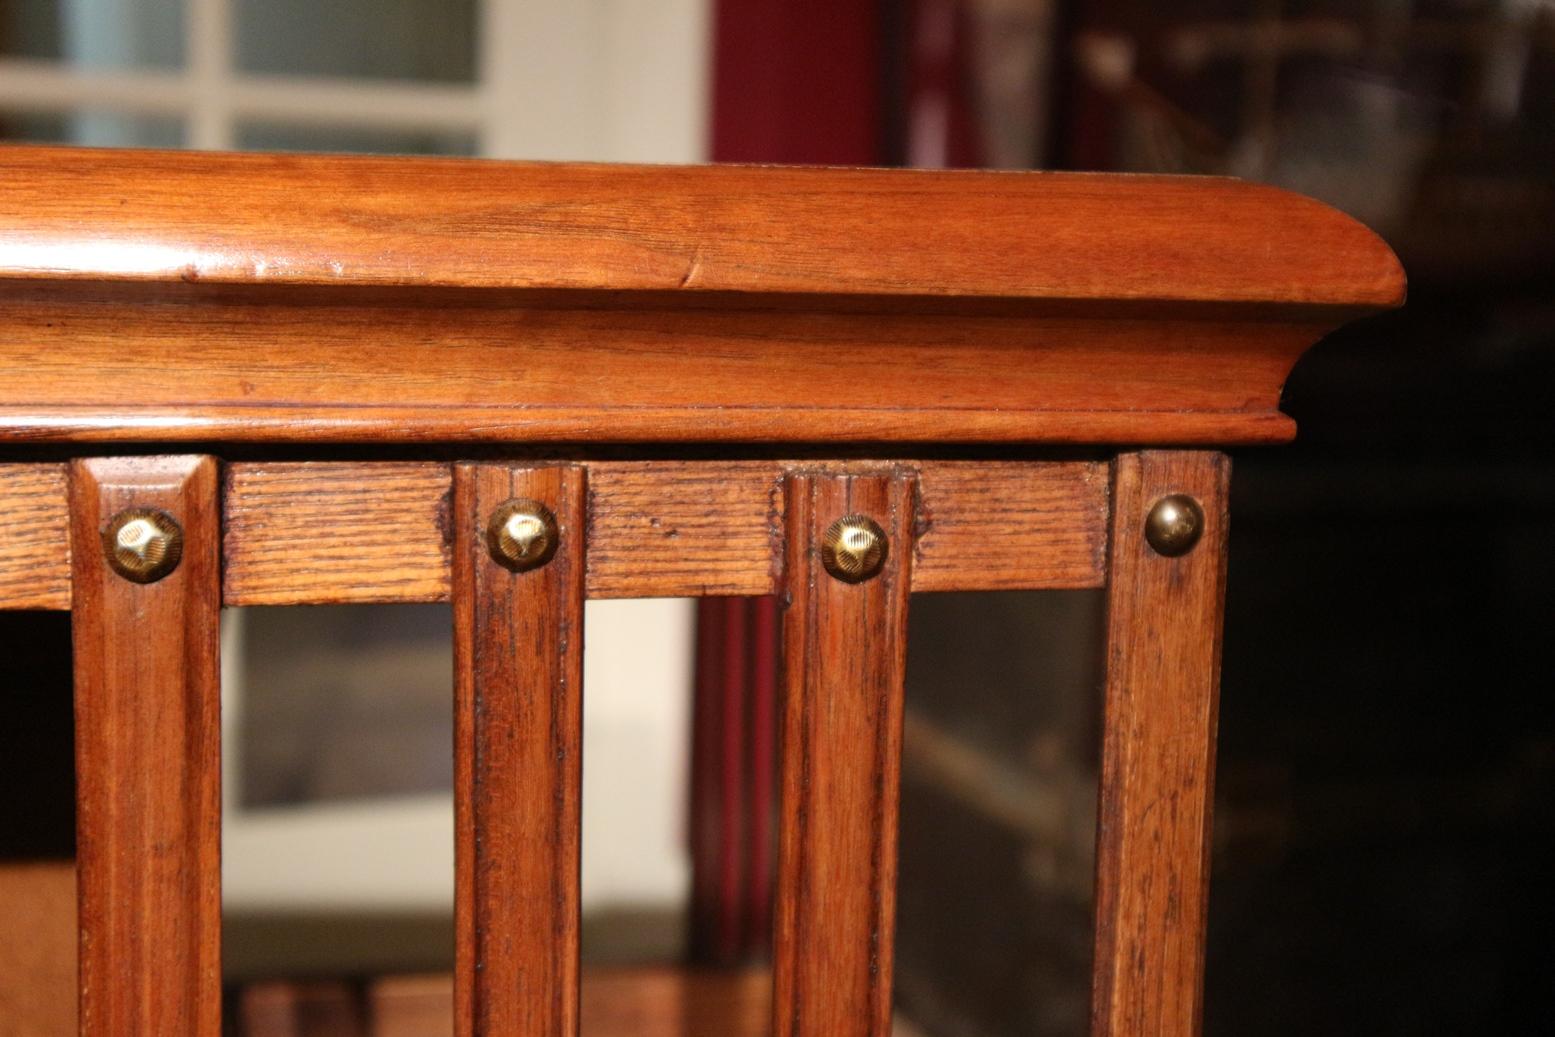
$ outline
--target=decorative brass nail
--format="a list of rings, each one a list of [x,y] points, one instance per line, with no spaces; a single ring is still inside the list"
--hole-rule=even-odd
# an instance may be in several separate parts
[[[1203,511],[1197,500],[1188,494],[1176,493],[1162,498],[1153,505],[1147,517],[1145,530],[1147,542],[1159,554],[1166,557],[1179,557],[1191,551],[1201,538],[1205,522]]]
[[[106,559],[110,567],[123,578],[139,584],[149,584],[159,581],[174,571],[180,562],[183,543],[183,531],[177,521],[163,511],[144,508],[131,508],[117,512],[102,531],[102,542]]]
[[[514,572],[528,571],[544,566],[554,555],[559,541],[555,515],[542,503],[529,499],[512,499],[497,507],[493,513],[487,528],[487,544],[493,559]]]
[[[849,515],[835,521],[827,530],[822,541],[822,558],[825,569],[834,577],[846,583],[863,583],[881,572],[888,550],[887,537],[881,527],[869,517],[862,515]]]

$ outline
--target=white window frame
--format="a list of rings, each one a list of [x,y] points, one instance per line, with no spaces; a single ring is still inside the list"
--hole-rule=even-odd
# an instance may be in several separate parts
[[[232,149],[240,122],[253,121],[360,129],[466,131],[478,138],[480,154],[490,157],[614,161],[702,161],[705,157],[709,0],[480,0],[476,83],[466,85],[394,80],[268,75],[240,72],[234,65],[231,0],[185,0],[185,66],[182,70],[144,69],[105,70],[62,62],[0,57],[0,113],[77,113],[84,110],[182,119],[186,147],[204,150]]]

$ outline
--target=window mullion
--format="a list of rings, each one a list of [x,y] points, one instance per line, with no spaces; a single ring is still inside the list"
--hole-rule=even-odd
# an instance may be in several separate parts
[[[232,148],[235,137],[234,116],[232,101],[233,49],[230,0],[188,0],[186,28],[188,61],[187,75],[191,88],[187,136],[188,145],[196,149],[219,150]]]

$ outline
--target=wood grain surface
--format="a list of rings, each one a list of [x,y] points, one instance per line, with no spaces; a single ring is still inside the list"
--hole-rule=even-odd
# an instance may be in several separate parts
[[[9,205],[0,226],[0,437],[45,441],[908,442],[1222,445],[1288,440],[1294,425],[1277,410],[1282,382],[1301,351],[1346,319],[1401,303],[1405,284],[1397,259],[1371,231],[1324,205],[1276,189],[1219,179],[891,170],[553,165],[400,158],[238,155],[6,148],[0,158]]]
[[[66,473],[63,464],[0,464],[0,609],[49,609],[68,608],[70,597],[70,541]]]
[[[1345,317],[1329,309],[1182,316],[1109,307],[1093,312],[988,315],[836,312],[828,299],[820,311],[633,308],[525,307],[455,301],[448,306],[319,302],[270,291],[264,299],[201,298],[78,297],[24,286],[0,297],[0,436],[37,441],[237,441],[694,442],[1175,443],[1274,442],[1291,438],[1294,424],[1277,410],[1282,383],[1300,353]]]
[[[687,167],[517,163],[405,158],[190,153],[11,147],[0,151],[0,179],[7,183],[7,215],[0,233],[0,279],[142,281],[175,284],[443,287],[715,294],[1279,302],[1376,307],[1397,304],[1403,276],[1388,247],[1361,225],[1325,205],[1275,188],[1216,178],[760,167]]]
[[[1104,737],[1099,806],[1092,1037],[1197,1037],[1200,1025],[1227,523],[1228,459],[1212,452],[1147,452],[1121,455],[1116,459],[1108,602]],[[1186,555],[1172,559],[1155,554],[1144,538],[1145,519],[1155,500],[1180,491],[1199,500],[1207,521],[1200,543]]]
[[[224,482],[224,591],[230,604],[261,605],[294,603],[327,604],[383,602],[424,602],[448,600],[452,533],[450,515],[452,486],[450,465],[441,463],[254,462],[226,466]]]
[[[453,471],[454,580],[457,1032],[463,1037],[576,1037],[578,1026],[578,990],[584,566],[586,530],[586,474],[584,468],[460,464]],[[539,501],[554,513],[559,531],[555,557],[538,569],[516,573],[495,562],[484,534],[493,510],[514,497]]]
[[[907,615],[916,478],[909,472],[874,472],[791,474],[786,484],[788,529],[783,640],[783,710],[779,865],[774,924],[773,1037],[887,1037],[890,1031],[901,739]],[[872,517],[887,534],[889,548],[882,570],[875,578],[855,585],[831,577],[819,554],[824,533],[835,520],[854,513]]]
[[[217,465],[209,456],[89,458],[70,468],[74,598],[73,618],[75,705],[80,1033],[85,1037],[218,1037],[221,1025],[220,924],[220,679],[219,674],[220,546]],[[129,507],[160,508],[183,528],[182,559],[161,581],[142,585],[122,578],[107,567],[99,533],[115,513]]]
[[[451,466],[433,462],[285,462],[230,463],[224,477],[224,599],[227,606],[445,601],[449,599]],[[774,594],[782,571],[783,473],[801,462],[732,460],[728,461],[588,461],[590,510],[586,589],[590,598]],[[1106,536],[1108,466],[1097,462],[957,461],[900,461],[921,473],[912,589],[926,591],[1083,588],[1102,585]],[[67,512],[61,464],[0,466],[0,542],[32,546],[0,553],[0,608],[69,608],[68,539],[62,531]]]

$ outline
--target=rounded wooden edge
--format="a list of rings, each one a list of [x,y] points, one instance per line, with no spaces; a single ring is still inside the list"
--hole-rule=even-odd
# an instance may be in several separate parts
[[[277,443],[370,443],[397,442],[664,444],[948,444],[1162,446],[1185,445],[1273,445],[1291,441],[1296,423],[1279,411],[1148,411],[874,410],[731,408],[628,409],[375,407],[363,408],[218,406],[184,414],[171,407],[67,408],[28,409],[0,407],[0,440],[15,444],[58,442]]]
[[[0,227],[0,279],[231,285],[654,292],[692,295],[864,297],[1018,301],[1067,300],[1293,305],[1381,310],[1403,302],[1406,282],[1397,258],[1382,240],[1351,217],[1292,192],[1228,179],[1131,175],[729,166],[690,167],[492,162],[482,160],[137,151],[11,146],[0,148],[0,173],[12,202]]]

